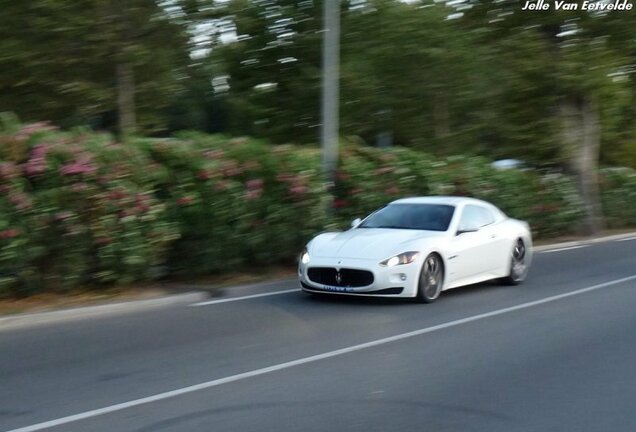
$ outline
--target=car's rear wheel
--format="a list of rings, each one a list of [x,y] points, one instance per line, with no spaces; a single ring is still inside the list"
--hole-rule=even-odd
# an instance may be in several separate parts
[[[526,278],[528,271],[526,247],[522,239],[517,239],[512,250],[510,261],[510,268],[509,275],[501,279],[502,282],[508,285],[516,285],[522,283]]]
[[[441,292],[444,278],[444,270],[442,261],[439,255],[433,253],[427,256],[422,267],[420,274],[418,287],[417,300],[424,303],[430,303],[436,301]]]

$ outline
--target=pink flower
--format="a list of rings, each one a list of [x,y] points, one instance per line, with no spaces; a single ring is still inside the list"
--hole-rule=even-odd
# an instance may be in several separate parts
[[[87,157],[86,159],[81,159],[69,164],[64,165],[60,170],[60,175],[78,175],[91,174],[96,171],[96,167],[90,163]]]
[[[150,210],[150,206],[147,204],[143,203],[141,204],[137,204],[135,208],[138,214],[139,213],[146,213]]]
[[[42,174],[46,171],[47,165],[46,160],[46,156],[49,149],[44,145],[40,144],[33,147],[31,151],[30,159],[24,164],[24,170],[27,176],[33,177],[38,176]]]
[[[391,173],[394,171],[394,168],[390,167],[382,167],[380,168],[379,168],[375,171],[376,175],[383,175]]]
[[[59,222],[61,222],[67,219],[69,219],[73,217],[73,213],[68,211],[63,211],[55,214],[54,219]]]
[[[214,190],[218,192],[221,192],[227,190],[229,187],[228,183],[226,181],[222,181],[222,180],[214,183]]]
[[[223,170],[223,175],[226,177],[233,177],[241,175],[244,171],[239,167],[228,167]]]
[[[336,209],[342,208],[346,207],[347,203],[344,199],[340,199],[338,198],[333,201],[332,207]]]
[[[151,198],[149,195],[142,193],[136,195],[135,200],[135,208],[137,213],[147,213],[150,209],[151,208],[150,204]]]
[[[245,184],[247,191],[245,195],[245,199],[250,200],[258,199],[262,196],[263,192],[264,181],[261,179],[253,179],[246,182]]]
[[[262,189],[264,185],[264,183],[262,179],[251,179],[253,180],[248,180],[246,183],[246,188],[249,190],[253,190]]]
[[[193,198],[188,196],[184,196],[179,198],[178,197],[177,202],[178,204],[183,206],[191,204],[193,202]]]
[[[252,189],[254,190],[249,190],[245,193],[244,198],[247,200],[254,200],[260,198],[262,195],[262,189]]]
[[[243,165],[243,169],[246,171],[256,171],[260,169],[261,165],[258,161],[254,160],[246,161]]]
[[[349,180],[351,177],[351,175],[345,172],[341,171],[337,171],[335,175],[336,180],[341,180],[339,181],[345,180]]]
[[[16,177],[19,175],[19,171],[16,165],[12,162],[2,162],[4,163],[0,163],[0,178],[5,179],[11,179]]]
[[[307,186],[300,184],[296,184],[289,189],[289,193],[292,195],[299,196],[305,195],[308,191],[309,190]]]
[[[131,216],[132,216],[136,213],[131,209],[129,208],[127,209],[121,210],[119,213],[119,218],[122,219]]]
[[[218,159],[222,158],[226,155],[225,154],[222,150],[218,149],[214,149],[212,150],[208,150],[203,153],[206,158],[211,159]]]
[[[124,190],[118,189],[119,190],[114,190],[109,193],[109,199],[113,201],[121,200],[122,199],[126,197],[126,194]]]
[[[151,196],[145,193],[138,193],[137,195],[136,193],[135,199],[136,203],[141,204],[143,204],[147,203],[151,200]]]
[[[37,123],[32,123],[24,125],[20,131],[15,135],[16,139],[21,140],[25,140],[35,133],[40,132],[54,131],[58,129],[48,122],[35,122]]]
[[[209,180],[211,176],[207,170],[200,170],[197,174],[197,178],[202,181]]]
[[[294,176],[292,174],[288,173],[284,172],[286,173],[281,173],[277,174],[276,179],[280,182],[288,182],[293,180],[294,178]]]
[[[14,192],[9,195],[9,201],[14,205],[17,210],[22,211],[32,209],[33,205],[32,201],[29,196],[21,192]]]
[[[20,233],[18,230],[14,229],[6,229],[2,231],[0,231],[0,239],[10,239],[15,237],[19,235]]]
[[[97,237],[95,240],[95,242],[99,245],[104,245],[108,244],[112,242],[112,239],[108,237]]]
[[[88,184],[83,182],[78,182],[80,183],[75,183],[72,185],[71,186],[71,190],[76,193],[83,192],[89,189],[89,185]]]

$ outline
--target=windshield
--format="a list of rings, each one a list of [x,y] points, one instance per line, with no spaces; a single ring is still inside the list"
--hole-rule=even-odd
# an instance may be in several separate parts
[[[391,204],[379,210],[371,215],[357,227],[360,228],[384,228],[407,229],[438,231],[447,231],[454,212],[454,207],[449,205],[431,204]]]

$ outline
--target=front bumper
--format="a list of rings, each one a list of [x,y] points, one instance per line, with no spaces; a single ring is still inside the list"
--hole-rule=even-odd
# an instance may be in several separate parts
[[[394,297],[415,297],[417,289],[421,263],[417,260],[409,264],[391,267],[381,266],[377,260],[368,260],[341,258],[312,257],[307,264],[300,263],[298,269],[299,280],[303,290],[309,292],[369,296]],[[361,286],[350,286],[345,279],[339,282],[334,280],[329,284],[322,283],[310,277],[309,269],[332,268],[338,270],[353,270],[366,271],[373,274],[372,283]]]

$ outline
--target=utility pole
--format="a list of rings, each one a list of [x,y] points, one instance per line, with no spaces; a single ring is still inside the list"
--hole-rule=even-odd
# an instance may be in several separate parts
[[[322,106],[321,139],[323,172],[327,186],[332,187],[334,183],[334,178],[338,160],[339,112],[339,50],[340,28],[340,0],[324,0],[323,49]]]

